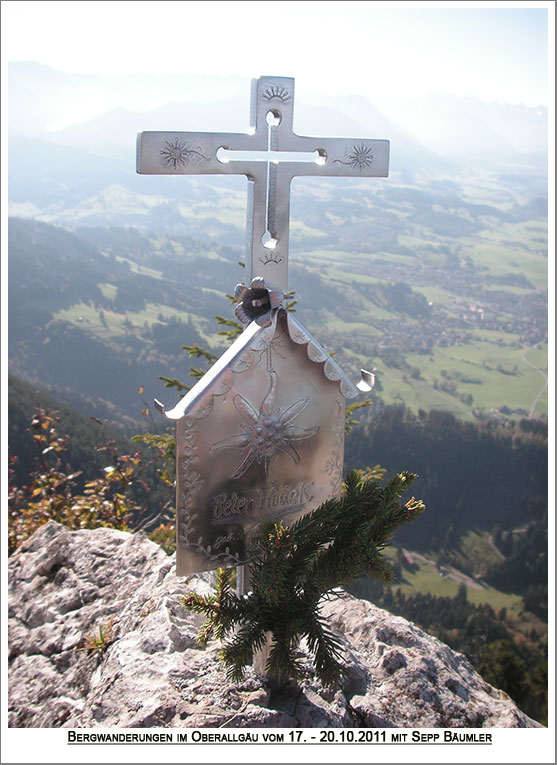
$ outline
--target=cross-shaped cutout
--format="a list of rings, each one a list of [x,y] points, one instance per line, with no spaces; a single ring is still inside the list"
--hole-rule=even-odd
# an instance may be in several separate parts
[[[234,133],[147,131],[137,135],[137,172],[144,174],[242,174],[248,177],[247,276],[249,281],[256,276],[263,276],[267,286],[284,292],[287,287],[288,245],[291,180],[297,176],[387,177],[389,161],[389,140],[308,137],[296,135],[293,130],[294,78],[262,77],[252,82],[251,113],[251,130],[246,134]]]

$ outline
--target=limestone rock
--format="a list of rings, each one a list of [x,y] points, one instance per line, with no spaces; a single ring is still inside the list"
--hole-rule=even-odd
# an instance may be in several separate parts
[[[482,679],[463,654],[456,652],[415,625],[367,602],[339,593],[341,600],[325,602],[322,612],[328,619],[330,625],[341,632],[350,651],[353,665],[361,667],[369,679],[348,700],[365,727],[536,727],[539,725],[522,713],[504,692],[494,688]]]
[[[241,684],[229,683],[217,656],[217,642],[201,650],[195,640],[202,619],[179,606],[180,596],[192,589],[206,593],[211,589],[212,573],[177,579],[174,560],[142,533],[132,534],[109,529],[70,531],[52,521],[40,528],[9,560],[9,726],[14,727],[225,727],[537,727],[506,695],[484,682],[465,658],[405,620],[340,591],[323,603],[323,613],[343,641],[349,673],[341,689],[331,692],[311,676],[299,686],[288,686],[279,697],[270,697],[268,685],[249,667]]]

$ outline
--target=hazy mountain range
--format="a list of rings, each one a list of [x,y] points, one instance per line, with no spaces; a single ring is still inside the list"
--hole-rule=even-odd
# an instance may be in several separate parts
[[[85,74],[65,74],[34,62],[17,62],[9,65],[9,121],[11,133],[39,137],[113,157],[126,157],[136,132],[151,129],[203,130],[244,132],[249,126],[249,79],[235,76],[196,75],[107,77]],[[334,97],[317,93],[298,96],[295,112],[295,129],[301,134],[388,138],[392,141],[394,170],[413,169],[417,166],[434,169],[442,157],[472,163],[480,160],[509,160],[535,156],[542,159],[547,152],[547,108],[483,102],[478,99],[434,94],[405,103],[393,99],[383,114],[365,97],[353,95]],[[316,81],[316,92],[322,86]]]
[[[218,178],[150,176],[148,181],[135,173],[135,138],[138,131],[155,129],[245,132],[249,125],[249,81],[242,77],[205,75],[107,77],[83,74],[65,74],[39,64],[22,62],[9,65],[9,214],[64,224],[137,224],[154,215],[162,221],[167,203],[188,205],[194,200],[224,193],[245,193],[244,178]],[[362,96],[303,96],[295,106],[295,128],[299,134],[388,138],[391,143],[390,179],[420,185],[435,176],[453,177],[472,168],[476,172],[501,166],[514,175],[529,197],[546,194],[547,154],[547,109],[483,103],[478,100],[432,95],[404,106],[393,104],[391,114],[384,114]]]

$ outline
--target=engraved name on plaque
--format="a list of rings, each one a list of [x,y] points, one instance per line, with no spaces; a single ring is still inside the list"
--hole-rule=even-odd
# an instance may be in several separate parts
[[[141,132],[137,139],[137,172],[149,174],[245,174],[248,179],[247,271],[249,284],[236,286],[236,315],[246,326],[244,332],[170,412],[156,402],[168,419],[176,421],[177,571],[179,575],[249,562],[254,553],[263,521],[271,518],[288,524],[340,492],[344,451],[345,400],[373,389],[373,375],[363,370],[357,386],[302,325],[283,306],[283,295],[287,287],[289,209],[291,179],[300,175],[387,177],[390,142],[382,140],[301,137],[293,133],[294,79],[264,76],[252,83],[251,132],[244,134],[223,133]]]

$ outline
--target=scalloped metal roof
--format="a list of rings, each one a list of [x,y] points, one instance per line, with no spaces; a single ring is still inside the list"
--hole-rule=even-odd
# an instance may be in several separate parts
[[[187,415],[194,405],[209,395],[222,395],[232,388],[235,374],[246,372],[253,362],[255,353],[261,353],[271,342],[275,334],[278,316],[282,310],[286,315],[286,324],[290,340],[299,345],[306,345],[308,358],[316,364],[323,364],[322,373],[329,381],[338,382],[340,391],[344,398],[349,399],[356,397],[360,393],[370,393],[374,386],[374,375],[362,369],[360,381],[355,385],[340,366],[296,319],[290,312],[281,309],[275,313],[269,326],[262,327],[253,321],[206,373],[172,410],[166,411],[164,405],[155,400],[156,407],[169,419],[177,420]]]

